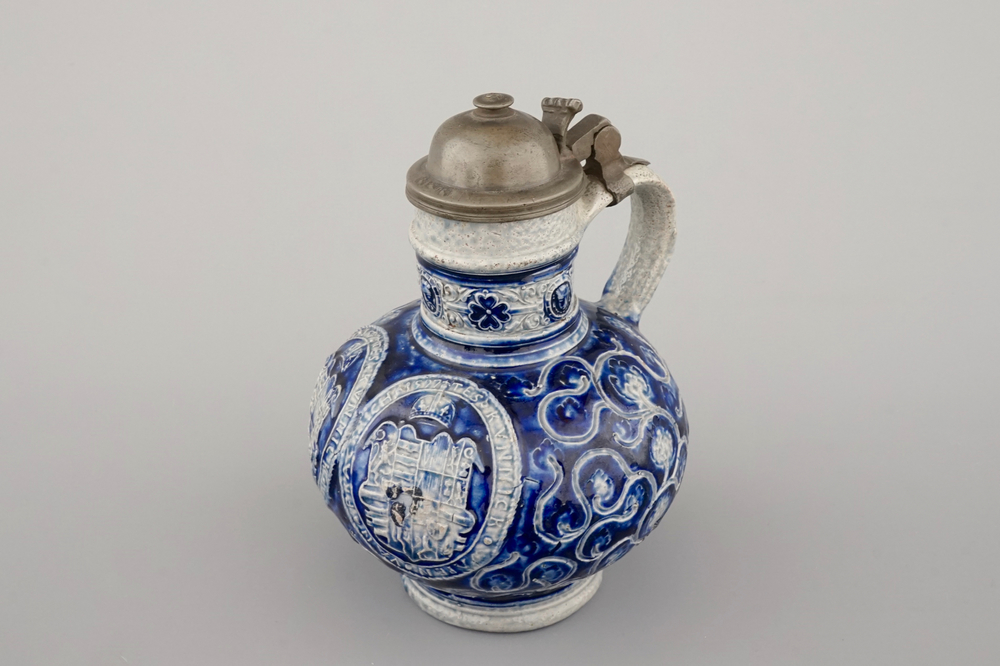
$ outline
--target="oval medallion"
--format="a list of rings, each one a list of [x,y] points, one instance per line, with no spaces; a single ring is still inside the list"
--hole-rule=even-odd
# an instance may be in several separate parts
[[[369,548],[410,575],[431,579],[454,578],[480,569],[498,554],[513,519],[520,495],[521,459],[511,418],[491,393],[465,378],[433,374],[405,378],[384,389],[361,410],[344,439],[339,457],[339,479],[342,503],[359,539]]]
[[[313,472],[328,501],[333,462],[339,443],[358,409],[364,395],[370,387],[387,353],[388,336],[385,330],[378,326],[370,325],[360,329],[335,353],[328,358],[317,379],[312,400],[309,434],[311,446]]]

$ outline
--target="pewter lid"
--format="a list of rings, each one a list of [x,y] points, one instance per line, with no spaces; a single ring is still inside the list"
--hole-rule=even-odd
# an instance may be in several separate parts
[[[454,116],[443,123],[433,137],[428,155],[415,163],[407,174],[406,196],[415,206],[435,215],[451,219],[476,222],[500,222],[534,218],[563,209],[579,198],[585,188],[585,175],[579,159],[563,146],[566,130],[570,120],[583,106],[578,100],[547,98],[543,103],[545,122],[512,108],[513,97],[500,93],[488,93],[474,98],[475,109]]]

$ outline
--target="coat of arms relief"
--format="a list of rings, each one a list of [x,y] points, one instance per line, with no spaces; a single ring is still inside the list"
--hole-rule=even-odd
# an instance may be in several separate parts
[[[455,415],[455,403],[441,391],[421,395],[415,402],[406,422],[383,421],[372,431],[364,445],[370,452],[366,479],[359,489],[359,497],[365,508],[374,535],[412,562],[445,562],[464,548],[469,534],[476,523],[476,515],[467,507],[473,466],[482,473],[484,469],[476,443],[465,436],[455,441],[449,431],[439,432],[429,438],[420,438],[413,422],[434,421],[448,429]]]

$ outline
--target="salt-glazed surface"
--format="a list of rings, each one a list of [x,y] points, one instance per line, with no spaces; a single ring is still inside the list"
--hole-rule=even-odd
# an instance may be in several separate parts
[[[650,343],[638,330],[638,320],[664,270],[674,243],[673,200],[666,186],[643,164],[626,169],[634,184],[631,228],[618,265],[597,305],[577,298],[572,267],[580,238],[593,217],[613,199],[595,178],[573,205],[544,217],[505,223],[461,222],[418,211],[409,235],[417,253],[420,299],[362,328],[326,360],[315,389],[309,428],[313,473],[325,500],[357,542],[403,576],[404,587],[420,608],[449,624],[485,631],[512,632],[540,628],[570,616],[596,593],[603,569],[624,556],[656,527],[678,492],[687,459],[688,423],[676,382]]]

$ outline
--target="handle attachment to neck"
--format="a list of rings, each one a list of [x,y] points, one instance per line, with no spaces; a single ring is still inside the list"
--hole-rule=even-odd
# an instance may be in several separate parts
[[[643,311],[655,292],[672,254],[677,234],[674,213],[675,200],[668,187],[647,165],[635,164],[625,169],[624,173],[634,187],[631,199],[631,215],[629,229],[625,244],[615,268],[607,282],[598,306],[637,325]]]

